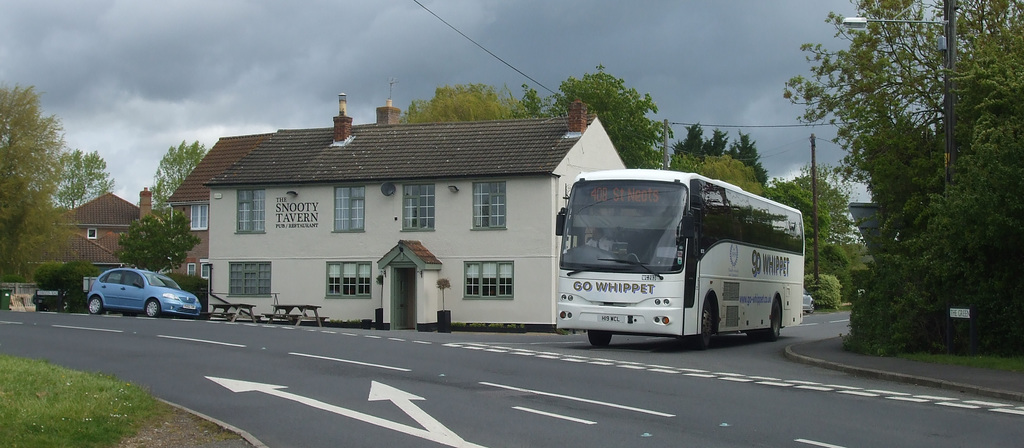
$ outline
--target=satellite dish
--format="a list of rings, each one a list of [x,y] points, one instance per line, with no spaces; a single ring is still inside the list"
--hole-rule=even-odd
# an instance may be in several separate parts
[[[394,184],[390,182],[385,182],[380,187],[382,194],[386,196],[390,196],[394,194],[396,190],[396,188]]]

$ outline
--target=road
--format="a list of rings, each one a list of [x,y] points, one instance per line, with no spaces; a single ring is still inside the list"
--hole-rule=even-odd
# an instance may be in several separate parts
[[[0,353],[48,360],[75,369],[108,373],[148,387],[153,394],[247,430],[270,447],[346,447],[459,446],[510,447],[700,446],[705,447],[917,447],[1020,446],[1024,416],[995,410],[1018,409],[1019,403],[1005,403],[938,390],[866,379],[786,361],[780,354],[786,345],[846,333],[848,316],[842,313],[811,315],[801,327],[783,329],[783,337],[776,343],[754,342],[741,335],[718,337],[709,351],[694,351],[672,339],[616,336],[609,347],[591,348],[584,335],[385,332],[380,331],[107,316],[0,312]]]

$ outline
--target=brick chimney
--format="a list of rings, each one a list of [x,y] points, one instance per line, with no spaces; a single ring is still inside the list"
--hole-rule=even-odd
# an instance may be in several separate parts
[[[139,216],[140,220],[143,216],[144,217],[152,212],[152,191],[149,190],[148,187],[144,187],[144,190],[140,192],[140,196],[139,209],[140,209]]]
[[[342,93],[339,96],[339,115],[334,118],[334,139],[335,143],[345,142],[351,135],[353,118],[347,116],[347,98],[346,94]]]
[[[393,107],[391,98],[386,100],[386,105],[382,107],[378,107],[376,110],[377,120],[377,124],[398,124],[399,122],[401,112],[399,108]]]
[[[582,133],[586,131],[588,118],[586,105],[581,100],[577,99],[569,106],[568,119],[568,128],[569,132],[577,132]]]

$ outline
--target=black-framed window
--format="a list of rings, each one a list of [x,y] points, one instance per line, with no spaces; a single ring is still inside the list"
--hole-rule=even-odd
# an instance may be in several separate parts
[[[480,182],[473,184],[473,228],[505,228],[506,222],[506,182]]]
[[[264,232],[265,228],[265,190],[237,190],[237,232],[242,233]]]
[[[514,276],[513,261],[502,261],[498,262],[465,262],[465,296],[469,298],[512,298],[514,291]]]
[[[413,230],[434,229],[435,221],[435,195],[434,184],[415,184],[403,186],[403,230]]]
[[[371,292],[371,264],[368,262],[327,262],[327,293],[329,296],[352,297],[369,297]]]
[[[229,294],[236,295],[271,295],[271,262],[237,262],[235,263],[229,263]]]
[[[335,204],[334,231],[358,231],[364,229],[365,215],[365,187],[360,186],[358,187],[335,187]]]

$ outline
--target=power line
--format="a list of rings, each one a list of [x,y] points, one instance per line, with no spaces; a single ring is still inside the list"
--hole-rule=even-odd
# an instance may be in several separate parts
[[[671,125],[679,125],[688,126],[699,125],[703,127],[726,128],[788,128],[807,127],[830,126],[836,126],[846,124],[844,123],[813,123],[791,124],[761,125],[745,125],[723,124],[710,124],[682,122],[670,122]]]
[[[425,6],[418,0],[413,0],[416,4],[439,20],[453,30],[499,61],[552,94],[555,94],[555,92],[541,83],[520,70],[492,52],[474,40],[452,25],[436,14]]]

